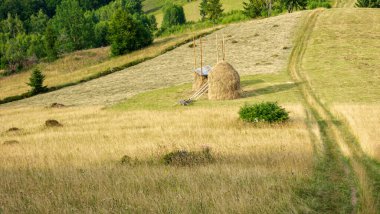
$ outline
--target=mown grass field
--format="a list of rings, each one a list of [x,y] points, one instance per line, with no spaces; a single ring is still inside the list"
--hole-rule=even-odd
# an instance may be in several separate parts
[[[215,28],[211,28],[191,33],[186,33],[179,35],[158,39],[149,47],[118,57],[110,57],[110,52],[109,47],[85,50],[69,54],[51,63],[41,63],[36,66],[41,69],[46,77],[45,84],[49,87],[53,87],[71,83],[78,82],[82,80],[99,74],[113,68],[121,67],[127,64],[158,56],[167,50],[192,39],[194,35],[198,35],[213,31]],[[5,77],[0,77],[0,99],[3,99],[7,97],[19,95],[28,92],[30,88],[27,84],[32,71],[32,68],[31,70]]]

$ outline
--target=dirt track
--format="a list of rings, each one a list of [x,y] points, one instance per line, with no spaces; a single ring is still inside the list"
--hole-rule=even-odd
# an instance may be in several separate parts
[[[62,103],[66,105],[109,105],[126,99],[134,95],[148,90],[171,86],[192,81],[192,75],[191,71],[194,65],[193,54],[193,50],[186,44],[174,50],[148,61],[116,73],[88,82],[46,94],[4,105],[1,107],[13,106],[34,105],[48,105],[55,102]],[[285,69],[291,49],[293,37],[296,27],[304,11],[270,18],[231,25],[222,30],[217,32],[220,38],[223,32],[226,38],[227,59],[238,71],[242,75],[277,72]],[[216,56],[215,33],[208,36],[204,39],[204,64],[214,65],[216,61]]]

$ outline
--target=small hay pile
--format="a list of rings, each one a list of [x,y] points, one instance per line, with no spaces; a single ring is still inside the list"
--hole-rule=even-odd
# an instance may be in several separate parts
[[[222,61],[215,66],[211,72],[208,77],[209,88],[208,92],[208,96],[210,100],[228,100],[240,98],[240,77],[238,73],[228,62]]]
[[[202,76],[196,73],[194,73],[194,79],[193,86],[192,90],[194,91],[198,91],[206,82],[207,84],[208,79],[207,76]]]

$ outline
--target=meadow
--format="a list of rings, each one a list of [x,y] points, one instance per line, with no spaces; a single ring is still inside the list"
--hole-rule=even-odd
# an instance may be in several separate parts
[[[137,109],[126,106],[130,102],[105,109],[101,107],[70,107],[57,109],[37,107],[8,109],[1,111],[1,139],[6,140],[17,140],[20,144],[2,145],[0,151],[1,171],[0,169],[2,199],[0,205],[4,212],[100,212],[154,213],[181,212],[187,213],[202,212],[224,213],[237,212],[291,212],[302,207],[302,201],[293,190],[295,185],[312,175],[315,145],[310,141],[309,130],[305,122],[306,114],[302,105],[292,102],[283,103],[291,115],[291,121],[284,125],[265,125],[258,127],[240,122],[237,113],[240,105],[234,102],[223,105],[207,106],[206,100],[186,108],[172,105],[162,106],[155,109],[149,108],[149,96],[160,93],[153,91],[139,95],[135,99],[146,100],[146,104],[138,103],[148,108]],[[199,151],[206,146],[210,148],[215,159],[214,163],[195,166],[185,167],[165,166],[160,159],[169,152],[178,150]],[[273,100],[273,97],[285,94],[294,101],[300,99],[295,91],[270,90],[262,94],[262,100]],[[269,78],[265,75],[261,78],[253,77],[249,78],[243,83],[247,91],[257,83]],[[44,127],[44,120],[55,119],[62,123],[64,127],[50,128]],[[121,160],[124,155],[128,155],[134,160],[133,164],[121,165]],[[253,102],[256,96],[247,94],[246,98],[239,100],[240,103]],[[172,97],[178,96],[178,90],[173,90],[165,95]],[[189,93],[191,89],[187,84],[181,96]],[[19,127],[20,131],[6,132],[11,127]],[[261,83],[262,88],[266,88],[265,83]],[[286,76],[282,75],[282,80],[286,80]]]
[[[205,62],[215,64],[215,34],[225,34],[227,42],[227,59],[241,74],[242,98],[228,101],[209,101],[204,97],[189,106],[180,106],[177,101],[191,96],[193,53],[188,43],[155,58],[101,78],[46,94],[0,106],[0,213],[225,213],[380,213],[379,110],[379,31],[380,15],[376,9],[317,9],[231,25],[205,37]],[[290,120],[283,124],[251,124],[240,121],[238,113],[240,106],[264,101],[277,102],[289,112]],[[159,54],[157,47],[164,48],[170,42],[191,38],[191,33],[182,37],[156,43],[156,49],[144,50],[117,58],[108,59],[94,54],[92,59],[73,68],[73,74],[79,73],[75,80],[81,79],[86,72],[93,74],[104,69],[125,64],[127,60],[138,59],[148,53]],[[171,152],[181,150],[196,152],[210,148],[213,161],[187,166],[166,165],[162,157]],[[45,120],[54,119],[61,123],[62,127],[46,127]],[[49,107],[52,102],[61,102],[67,106],[59,108]],[[68,76],[56,76],[58,85],[66,81]],[[338,2],[334,5],[352,6],[352,2]],[[1,87],[9,87],[9,95],[12,84],[1,82]],[[65,64],[47,65],[64,68]],[[15,81],[14,90],[22,85]],[[130,157],[129,161],[122,161],[125,156]]]

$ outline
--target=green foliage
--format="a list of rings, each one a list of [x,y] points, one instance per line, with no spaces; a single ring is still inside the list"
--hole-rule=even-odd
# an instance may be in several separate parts
[[[223,12],[222,5],[220,1],[221,0],[208,0],[207,3],[206,13],[208,18],[214,22],[215,22],[221,17]]]
[[[147,17],[148,21],[148,25],[152,33],[153,32],[154,32],[158,30],[158,24],[155,16],[153,15],[148,15]]]
[[[143,12],[142,8],[143,10],[142,0],[127,0],[125,3],[125,7],[129,13],[133,14],[137,13],[138,14],[142,14]]]
[[[202,0],[199,6],[200,13],[202,20],[205,20],[207,15],[207,4],[208,0]]]
[[[206,147],[202,151],[198,152],[189,152],[185,150],[180,150],[168,153],[162,157],[162,161],[165,165],[180,166],[190,166],[201,165],[211,163],[214,161],[214,157],[212,156],[210,148]]]
[[[109,43],[107,37],[109,29],[109,22],[105,21],[100,21],[102,22],[97,23],[94,28],[95,42],[96,47],[100,47],[109,45]]]
[[[284,7],[286,7],[288,12],[290,13],[294,11],[295,10],[302,9],[306,9],[307,4],[307,0],[282,0],[282,5],[283,3]]]
[[[6,45],[6,50],[5,55],[6,61],[7,59],[8,68],[11,72],[15,72],[21,69],[26,63],[27,56],[27,52],[29,45],[29,37],[25,34],[19,34],[14,38],[9,39]]]
[[[0,25],[1,29],[1,32],[5,33],[9,38],[14,38],[19,34],[25,33],[25,30],[22,22],[16,14],[14,18],[9,12],[6,20],[1,21]]]
[[[49,19],[49,18],[41,9],[36,16],[34,13],[30,18],[30,22],[29,26],[30,30],[29,31],[33,33],[37,33],[42,34],[44,33],[48,23]]]
[[[111,44],[111,49],[112,55],[116,56],[123,54],[145,47],[149,45],[153,42],[153,37],[151,32],[149,28],[144,25],[141,20],[139,20],[127,12],[123,10],[118,10],[115,14],[113,18],[110,23],[109,37]]]
[[[222,24],[226,24],[233,23],[249,19],[249,17],[245,15],[243,11],[239,10],[234,10],[229,12],[225,14],[218,20],[218,23]]]
[[[244,14],[249,17],[252,18],[260,17],[262,15],[263,11],[266,11],[267,9],[266,4],[264,0],[250,0],[247,2],[243,2]]]
[[[85,17],[84,12],[80,6],[78,0],[63,0],[61,4],[57,7],[56,14],[52,21],[55,31],[58,32],[57,45],[59,49],[59,52],[68,52],[85,48],[90,47],[89,43],[93,40],[88,36],[91,35],[90,28]]]
[[[239,112],[240,118],[244,121],[253,123],[264,122],[274,123],[275,122],[283,122],[289,119],[289,116],[285,109],[280,106],[276,103],[272,102],[265,102],[261,103],[252,105],[246,105],[242,107],[241,108]]]
[[[184,12],[183,7],[178,5],[173,4],[169,4],[165,6],[163,10],[164,15],[163,17],[162,26],[163,28],[167,28],[176,25],[181,25],[187,22],[186,21],[186,20]]]
[[[29,42],[29,46],[27,50],[27,55],[29,58],[30,59],[37,61],[37,60],[42,58],[46,56],[46,54],[44,42],[44,36],[43,36],[40,34],[30,34],[29,36],[30,40]]]
[[[30,15],[37,14],[41,10],[50,17],[53,17],[55,14],[56,7],[60,4],[62,0],[2,0],[0,3],[0,19],[6,18],[8,13],[14,15],[18,15],[22,21],[26,21],[32,16]],[[111,2],[113,0],[79,0],[79,3],[82,8],[86,10],[91,10],[96,9]]]
[[[380,8],[380,0],[357,0],[356,4],[354,5],[357,7],[372,8]]]
[[[51,24],[48,24],[47,28],[45,30],[45,39],[44,41],[45,49],[48,60],[52,61],[53,60],[57,58],[57,52],[55,44],[57,39],[56,33],[53,28]]]
[[[43,86],[43,82],[45,78],[45,77],[40,70],[36,69],[32,72],[32,73],[31,77],[30,77],[28,85],[32,88],[30,92],[30,94],[34,95],[37,94],[42,93],[47,91],[47,90],[46,86]]]

